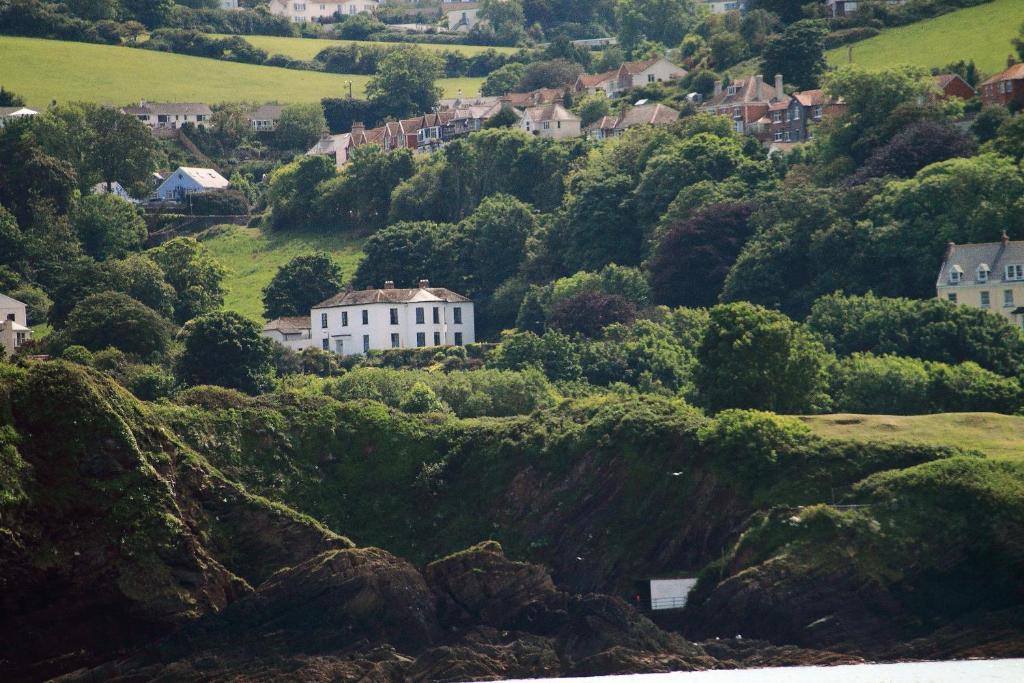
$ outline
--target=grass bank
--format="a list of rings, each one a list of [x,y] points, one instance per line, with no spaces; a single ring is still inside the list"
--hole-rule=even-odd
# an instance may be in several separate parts
[[[249,35],[243,36],[250,44],[267,51],[270,55],[281,54],[296,59],[309,60],[325,48],[341,46],[349,44],[361,44],[387,47],[415,45],[429,51],[440,52],[448,51],[460,53],[468,57],[485,52],[490,49],[509,54],[516,52],[516,48],[461,45],[452,45],[425,43],[404,43],[390,42],[320,39],[276,36]],[[212,34],[221,37],[228,37],[224,34]]]

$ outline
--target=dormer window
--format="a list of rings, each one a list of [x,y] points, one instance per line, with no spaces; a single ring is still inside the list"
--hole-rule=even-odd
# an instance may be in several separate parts
[[[1005,267],[1005,280],[1009,281],[1024,280],[1024,265],[1020,264],[1011,264],[1006,266]]]
[[[729,85],[731,86],[727,86],[727,94],[731,96],[736,94],[737,88],[733,85]]]
[[[959,265],[955,265],[950,268],[949,275],[949,282],[952,284],[958,284],[962,281],[963,273],[962,269]]]
[[[977,270],[977,282],[982,283],[988,282],[989,277],[990,269],[988,265],[983,263],[984,264],[980,264]]]

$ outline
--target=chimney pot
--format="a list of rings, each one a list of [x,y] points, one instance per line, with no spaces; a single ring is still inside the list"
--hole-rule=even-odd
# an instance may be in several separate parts
[[[780,100],[784,99],[785,95],[783,85],[783,76],[780,74],[775,74],[775,94],[776,98]]]
[[[421,279],[419,282],[419,288],[422,289],[428,289],[429,287],[429,280],[425,279]]]
[[[1010,241],[1007,233],[1004,229],[1001,236],[1001,241],[1004,246],[1006,246],[1009,242]]]
[[[351,133],[354,134],[363,132],[365,129],[364,123],[360,121],[353,121],[351,127]]]
[[[394,289],[395,285],[394,281],[390,280],[386,280],[384,284],[384,289]]]

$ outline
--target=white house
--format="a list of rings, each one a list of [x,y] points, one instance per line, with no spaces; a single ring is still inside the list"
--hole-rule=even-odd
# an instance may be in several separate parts
[[[98,195],[105,194],[111,194],[127,201],[138,204],[137,200],[133,199],[124,187],[117,181],[113,181],[108,189],[106,182],[100,182],[91,187],[90,193]]]
[[[31,330],[27,325],[27,308],[26,304],[0,293],[0,345],[7,356],[13,355],[19,347],[31,338],[32,334]]]
[[[1002,315],[1016,325],[1024,327],[1024,241],[1011,241],[1004,232],[1001,242],[959,244],[949,243],[936,283],[937,297],[955,304],[986,310],[994,314]]]
[[[679,80],[685,77],[688,73],[685,69],[674,64],[664,58],[658,58],[637,62],[625,62],[619,69],[616,81],[612,84],[614,88],[608,95],[614,95],[629,89],[659,82]]]
[[[340,168],[348,163],[350,149],[353,145],[352,137],[352,133],[345,133],[333,135],[324,133],[315,145],[305,153],[308,156],[329,156],[334,158],[336,167]]]
[[[428,281],[422,279],[417,288],[405,289],[395,288],[393,282],[387,281],[382,289],[371,288],[363,290],[343,292],[313,307],[310,321],[313,344],[341,355],[363,354],[371,350],[442,346],[461,346],[475,342],[474,305],[468,298],[444,288],[431,288]]]
[[[285,107],[283,105],[267,104],[259,107],[248,114],[248,119],[251,129],[255,132],[269,132],[275,130],[280,120]]]
[[[290,316],[276,319],[267,323],[263,329],[263,335],[284,346],[294,351],[299,351],[313,345],[311,338],[310,316]]]
[[[443,2],[441,8],[448,30],[458,32],[467,32],[476,25],[480,21],[479,16],[480,2],[456,2]]]
[[[746,8],[744,0],[705,0],[705,4],[712,14],[723,14],[730,11],[742,11]]]
[[[32,117],[38,114],[38,112],[29,108],[20,106],[14,106],[12,107],[0,107],[0,128],[4,127],[7,120],[25,117]]]
[[[163,200],[180,201],[189,194],[206,192],[211,190],[227,188],[230,182],[214,170],[206,168],[179,167],[174,173],[170,174],[156,190],[156,195]]]
[[[520,128],[537,136],[546,138],[561,139],[579,136],[581,132],[581,119],[567,110],[562,105],[555,103],[545,105],[528,107],[523,110],[523,115],[519,123]]]
[[[188,122],[200,128],[205,127],[214,114],[208,105],[199,103],[153,103],[142,100],[139,104],[125,107],[120,111],[133,116],[151,128],[163,128],[176,129]]]
[[[220,5],[221,9],[228,10],[236,10],[240,9],[238,0],[220,0]]]
[[[379,0],[323,0],[315,1],[293,0],[270,0],[269,9],[272,14],[286,17],[294,23],[307,23],[317,21],[329,21],[336,15],[350,16],[362,13],[375,13],[380,5]]]

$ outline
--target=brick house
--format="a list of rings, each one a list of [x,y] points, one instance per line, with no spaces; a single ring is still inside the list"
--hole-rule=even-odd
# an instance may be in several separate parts
[[[699,107],[702,112],[727,116],[732,120],[734,131],[753,134],[759,137],[768,137],[771,133],[771,120],[770,113],[773,105],[780,105],[784,110],[789,100],[783,89],[783,75],[776,75],[774,86],[764,82],[763,75],[757,75],[724,87],[722,81],[715,81],[713,95]]]
[[[1015,103],[1019,105],[1024,104],[1024,63],[1012,63],[1006,70],[991,77],[979,85],[980,95],[984,106],[1000,105],[1007,106]]]
[[[941,92],[940,98],[956,97],[966,100],[976,97],[977,93],[974,88],[967,83],[962,77],[957,74],[940,74],[933,77],[935,84]]]

